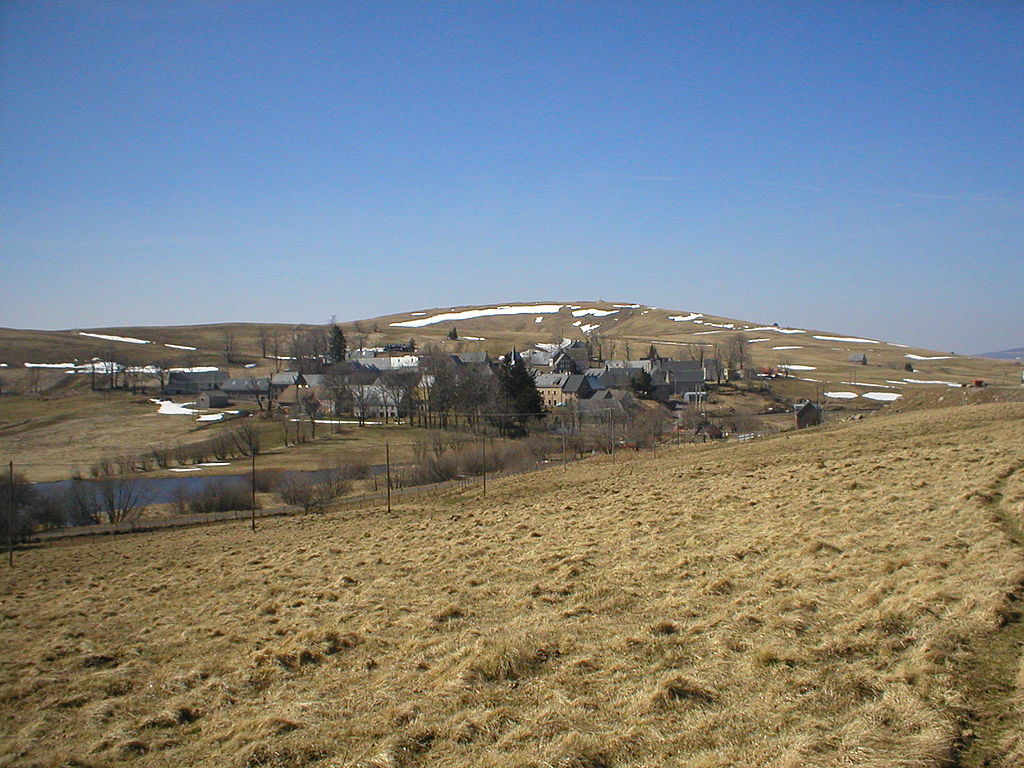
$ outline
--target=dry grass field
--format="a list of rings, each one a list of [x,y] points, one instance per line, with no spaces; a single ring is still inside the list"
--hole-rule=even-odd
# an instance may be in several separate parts
[[[0,766],[459,766],[597,768],[604,766],[872,766],[1021,765],[1024,671],[1017,609],[1024,572],[1019,526],[1024,520],[1024,458],[1021,441],[1024,404],[995,403],[909,412],[739,444],[693,446],[594,460],[491,483],[484,499],[479,490],[397,507],[268,520],[254,533],[239,524],[67,543],[18,553],[16,566],[1,573]]]

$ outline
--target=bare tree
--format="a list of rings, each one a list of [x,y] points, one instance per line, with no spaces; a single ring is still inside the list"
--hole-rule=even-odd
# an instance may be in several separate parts
[[[730,336],[727,340],[725,346],[725,352],[730,370],[740,370],[744,369],[749,361],[749,355],[746,338],[741,334],[737,333]]]
[[[139,481],[132,479],[120,479],[108,477],[95,483],[94,495],[99,518],[105,518],[108,523],[116,523],[124,521],[137,519],[145,509],[147,501],[145,493]]]
[[[260,349],[262,357],[266,359],[271,338],[271,329],[264,325],[257,326],[257,339]]]
[[[336,416],[346,413],[351,409],[352,399],[352,393],[350,385],[350,368],[345,364],[336,364],[327,369],[322,380],[324,389],[330,394],[332,409],[332,414]]]
[[[235,445],[243,456],[255,456],[260,454],[261,444],[261,439],[260,434],[252,422],[248,421],[243,421],[231,434],[231,438]]]
[[[384,402],[386,415],[389,407],[393,408],[396,418],[400,417],[403,410],[408,413],[412,398],[412,392],[418,383],[420,377],[417,371],[396,369],[384,372],[380,378],[381,386],[381,392]]]
[[[315,439],[316,435],[316,420],[319,416],[321,412],[321,406],[320,402],[314,393],[311,391],[301,396],[299,403],[301,414],[306,416],[310,421],[312,437]]]
[[[275,363],[275,372],[280,371],[281,343],[281,335],[278,329],[274,328],[271,332],[269,344],[270,351]]]
[[[230,365],[235,362],[236,343],[234,334],[230,329],[225,329],[223,333],[222,344],[222,348],[225,358],[227,364]]]
[[[304,329],[296,329],[290,341],[290,354],[294,359],[294,365],[301,373],[319,373],[327,363],[329,352],[329,337],[325,327],[316,327]]]

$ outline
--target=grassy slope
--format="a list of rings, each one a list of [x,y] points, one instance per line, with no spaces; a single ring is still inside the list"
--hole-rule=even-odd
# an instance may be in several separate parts
[[[6,764],[277,766],[670,766],[940,766],[950,757],[972,708],[964,670],[985,652],[1009,612],[1007,595],[1020,586],[1024,563],[993,506],[998,486],[1020,495],[1020,404],[991,404],[902,414],[739,445],[692,446],[629,458],[605,459],[493,483],[487,499],[451,497],[398,509],[268,521],[256,535],[237,525],[49,547],[18,555],[18,568],[0,573],[3,595],[0,763]]]

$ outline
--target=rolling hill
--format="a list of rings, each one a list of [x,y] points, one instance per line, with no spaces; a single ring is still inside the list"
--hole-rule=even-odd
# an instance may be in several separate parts
[[[753,367],[786,369],[795,381],[805,382],[812,395],[817,390],[850,393],[841,397],[855,397],[869,391],[899,393],[930,386],[958,387],[976,380],[999,384],[1020,384],[1020,363],[959,355],[903,345],[896,340],[867,338],[849,330],[836,331],[760,323],[690,311],[672,310],[632,303],[550,301],[501,305],[434,308],[341,323],[352,346],[371,347],[413,339],[420,348],[433,344],[453,352],[484,348],[494,356],[514,347],[522,350],[567,339],[589,339],[604,359],[635,359],[645,355],[653,343],[661,356],[677,358],[693,355],[717,355],[732,339],[741,338]],[[224,365],[226,346],[232,346],[234,365],[247,361],[268,366],[265,354],[288,357],[288,339],[296,329],[313,327],[276,324],[230,323],[213,325],[82,329],[50,331],[0,329],[0,363],[10,369],[43,364],[48,366],[113,357],[136,365],[159,361],[169,365]],[[854,355],[865,355],[866,366],[850,361]]]

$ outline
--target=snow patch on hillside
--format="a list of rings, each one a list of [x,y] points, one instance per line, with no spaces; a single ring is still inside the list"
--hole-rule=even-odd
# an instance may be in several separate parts
[[[921,380],[905,378],[901,381],[911,384],[934,385],[942,385],[959,388],[962,384],[941,380]]]
[[[885,402],[891,402],[899,399],[902,395],[897,393],[872,391],[861,394],[861,396],[868,399]]]
[[[924,356],[913,354],[905,354],[904,356],[909,359],[921,361],[935,360],[939,360],[952,359],[954,356]]]
[[[190,351],[196,351],[197,349],[196,347],[183,345],[169,344],[164,344],[164,346],[169,348]]]
[[[136,338],[83,332],[79,332],[79,335],[95,338],[103,340],[137,344],[151,344],[153,342]]]
[[[597,317],[605,317],[616,313],[618,310],[603,310],[595,308],[581,308],[572,311],[572,315],[575,317],[581,317],[590,315]]]
[[[835,399],[854,399],[858,396],[856,393],[848,391],[836,391],[832,392],[823,392],[824,396]]]
[[[842,342],[855,343],[872,343],[877,344],[882,342],[871,339],[852,337],[842,337],[822,335],[814,335],[813,338],[818,340]]]
[[[460,321],[483,317],[528,314],[551,314],[559,312],[563,305],[559,304],[542,304],[526,306],[505,306],[476,310],[467,310],[456,312],[447,312],[415,320],[404,321],[389,323],[394,327],[407,327],[416,328],[447,321]]]
[[[790,350],[803,349],[803,346],[776,346],[771,349],[780,351],[785,350]]]
[[[165,415],[195,415],[197,411],[187,407],[195,403],[177,404],[171,401],[158,398],[151,398],[150,401],[159,405],[158,413]]]
[[[676,322],[686,322],[695,321],[704,315],[700,313],[691,313],[684,316],[669,316],[669,320]]]
[[[750,331],[771,331],[787,335],[805,333],[806,331],[801,329],[787,328],[783,328],[776,326],[758,326],[744,329]]]

